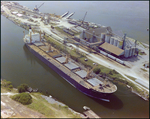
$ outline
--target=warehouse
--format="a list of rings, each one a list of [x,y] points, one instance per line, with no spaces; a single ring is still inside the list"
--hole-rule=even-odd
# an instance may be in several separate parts
[[[104,43],[103,44],[99,46],[99,48],[105,51],[110,54],[114,54],[112,55],[119,57],[123,55],[124,55],[124,50],[117,47],[106,42]]]

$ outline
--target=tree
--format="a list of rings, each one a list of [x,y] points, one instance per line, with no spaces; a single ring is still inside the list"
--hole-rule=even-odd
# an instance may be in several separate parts
[[[12,99],[24,105],[27,105],[32,103],[32,98],[30,94],[28,93],[22,93],[15,95],[11,97]]]
[[[96,68],[92,71],[96,74],[99,74],[101,72],[100,68]]]
[[[26,84],[21,84],[21,85],[17,87],[19,93],[26,92],[28,88],[28,85]]]

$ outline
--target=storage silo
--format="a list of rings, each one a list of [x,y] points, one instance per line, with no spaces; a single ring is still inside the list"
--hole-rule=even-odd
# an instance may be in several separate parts
[[[101,38],[103,42],[105,38],[105,33],[101,33]]]
[[[130,47],[129,52],[129,57],[133,56],[132,55],[132,49]]]
[[[121,49],[123,44],[123,41],[118,41],[117,47]]]
[[[105,42],[110,43],[110,37],[112,37],[108,34],[106,34],[105,37]]]
[[[112,44],[113,46],[114,42],[114,37],[111,37],[110,40],[110,44]]]
[[[117,46],[118,42],[118,39],[116,38],[114,38],[114,44],[112,45]]]
[[[125,50],[124,57],[128,58],[129,56],[129,49],[126,48]]]
[[[133,47],[132,50],[132,56],[134,56],[135,52],[135,47]]]

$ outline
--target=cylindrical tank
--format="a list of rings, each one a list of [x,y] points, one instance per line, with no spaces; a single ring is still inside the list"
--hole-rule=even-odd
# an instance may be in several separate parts
[[[125,56],[127,59],[129,56],[129,49],[125,49],[124,57]]]
[[[105,33],[101,33],[101,38],[104,42],[105,37]]]
[[[129,57],[131,57],[132,53],[132,49],[130,47],[129,52]]]
[[[118,41],[117,47],[120,48],[122,48],[123,42],[124,41]]]
[[[118,41],[117,46],[119,48],[120,41]]]
[[[135,53],[135,47],[133,47],[132,54],[133,57]]]
[[[108,34],[106,34],[105,37],[105,42],[110,43],[110,37],[112,37]]]
[[[114,38],[112,36],[110,39],[110,44],[112,44],[113,46],[114,42]]]
[[[118,42],[118,39],[114,38],[114,44],[112,45],[117,46]]]

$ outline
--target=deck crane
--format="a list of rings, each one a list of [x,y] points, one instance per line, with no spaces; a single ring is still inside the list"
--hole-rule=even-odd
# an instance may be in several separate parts
[[[95,63],[92,69],[90,70],[88,67],[87,72],[86,78],[89,78],[90,76],[90,75],[94,69],[98,64]]]
[[[39,12],[39,8],[45,3],[43,3],[38,7],[37,8],[37,4],[33,10],[34,11]]]

